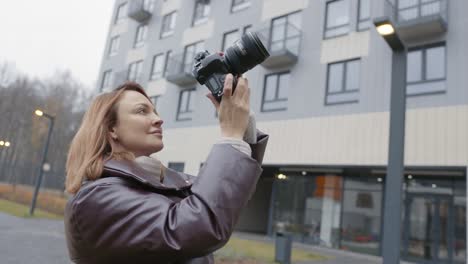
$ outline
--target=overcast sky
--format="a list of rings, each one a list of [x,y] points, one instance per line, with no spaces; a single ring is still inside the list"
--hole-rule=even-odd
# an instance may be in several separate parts
[[[114,0],[0,0],[0,62],[7,61],[14,63],[16,69],[30,76],[47,77],[51,75],[57,70],[69,69],[75,77],[90,86],[94,86],[97,78],[113,6]]]

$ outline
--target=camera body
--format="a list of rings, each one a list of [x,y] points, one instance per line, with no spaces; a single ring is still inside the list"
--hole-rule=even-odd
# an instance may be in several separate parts
[[[223,53],[215,53],[211,54],[207,51],[199,52],[194,59],[194,67],[192,73],[199,83],[206,86],[217,100],[220,102],[223,94],[224,81],[227,74],[230,73],[234,76],[233,85],[233,93],[237,83],[237,78],[247,71],[264,61],[270,55],[259,38],[255,33],[249,32],[245,34]]]
[[[226,62],[224,55],[219,53],[209,54],[208,50],[197,54],[195,58],[194,71],[193,70],[194,75],[199,83],[207,86],[207,87],[218,101],[220,101],[223,94],[223,89],[226,75],[231,72],[234,76],[233,89],[234,90],[237,84],[237,74],[232,72],[229,66]]]

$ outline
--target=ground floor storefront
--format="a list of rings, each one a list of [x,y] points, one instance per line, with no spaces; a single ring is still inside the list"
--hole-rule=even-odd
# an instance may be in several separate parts
[[[322,167],[302,166],[266,166],[254,196],[249,203],[240,220],[237,229],[243,231],[262,233],[273,236],[279,231],[292,233],[295,241],[305,243],[375,255],[381,255],[382,226],[391,224],[382,219],[383,212],[386,171],[384,167],[346,167],[326,166]],[[402,203],[401,253],[402,259],[422,263],[466,263],[466,167],[409,167],[405,169]]]

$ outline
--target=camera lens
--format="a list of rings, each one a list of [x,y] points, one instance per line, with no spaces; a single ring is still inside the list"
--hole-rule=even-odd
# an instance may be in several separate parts
[[[262,62],[270,56],[267,50],[259,38],[255,33],[248,32],[242,36],[241,39],[237,41],[230,47],[225,51],[225,56],[226,62],[230,69],[233,74],[242,74]]]

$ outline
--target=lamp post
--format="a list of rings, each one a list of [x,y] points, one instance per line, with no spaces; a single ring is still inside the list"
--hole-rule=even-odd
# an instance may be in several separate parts
[[[8,147],[9,148],[11,145],[12,144],[8,141],[4,140],[0,140],[0,150],[1,150],[5,149],[5,153]],[[4,159],[5,155],[6,154],[2,153],[1,158],[1,163],[2,165],[0,171],[0,177],[3,177],[4,172],[5,162],[3,159]]]
[[[46,117],[50,122],[48,132],[47,138],[42,157],[42,159],[39,170],[39,177],[36,182],[33,198],[30,209],[29,213],[31,216],[33,215],[36,203],[37,197],[42,180],[44,170],[43,166],[45,163],[49,145],[51,135],[54,123],[54,121],[55,117],[48,114],[40,110],[36,110],[35,113],[36,115],[41,117],[42,116]]]
[[[9,147],[10,147],[11,143],[8,141],[0,140],[0,147],[6,147],[4,148]]]
[[[382,17],[374,20],[377,31],[385,40],[392,50],[391,96],[390,107],[390,120],[389,143],[387,174],[385,180],[383,228],[382,250],[383,264],[394,264],[399,263],[400,257],[401,229],[401,216],[402,192],[404,173],[404,148],[405,126],[406,96],[406,75],[407,53],[406,47],[399,37],[392,22],[389,17]]]

